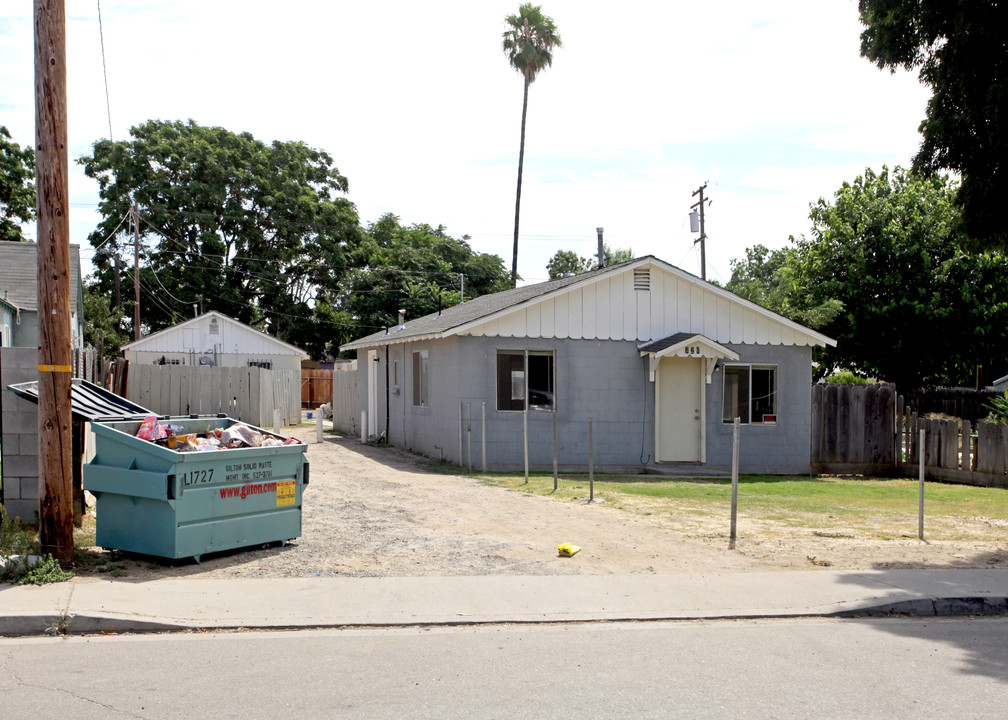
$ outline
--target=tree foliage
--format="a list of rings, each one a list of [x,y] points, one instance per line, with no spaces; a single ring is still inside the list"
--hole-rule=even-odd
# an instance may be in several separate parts
[[[819,377],[840,368],[894,383],[904,390],[926,386],[972,384],[978,364],[988,368],[1003,367],[1003,349],[1008,346],[1008,258],[997,252],[971,253],[954,200],[957,188],[948,178],[936,174],[925,178],[898,168],[876,174],[869,169],[852,183],[844,183],[831,201],[821,199],[811,207],[811,234],[792,239],[792,247],[771,252],[759,246],[749,249],[745,260],[733,263],[733,276],[728,289],[836,339],[837,347],[817,351]]]
[[[86,175],[99,182],[101,223],[88,239],[97,248],[114,230],[135,200],[140,207],[144,247],[141,277],[141,323],[151,332],[190,316],[193,306],[202,300],[203,309],[215,309],[320,356],[332,333],[330,307],[335,301],[346,266],[346,249],[356,244],[360,232],[355,207],[343,196],[349,187],[328,154],[299,142],[263,143],[250,135],[190,122],[150,120],[131,129],[129,141],[97,141],[91,155],[80,159]],[[121,250],[118,237],[96,255],[99,287],[107,293],[111,291],[114,268],[108,259]],[[132,272],[123,277],[124,310],[132,317]]]
[[[577,274],[598,269],[598,257],[585,258],[578,255],[573,251],[567,250],[558,250],[548,262],[546,268],[550,279],[562,277],[566,275]],[[633,260],[634,256],[631,248],[613,250],[605,243],[603,249],[603,259],[606,267],[616,264]]]
[[[83,319],[84,323],[84,341],[86,345],[101,349],[104,357],[119,355],[121,346],[129,341],[129,337],[121,331],[125,319],[120,309],[111,308],[110,296],[102,290],[95,281],[85,282],[83,299],[84,305]]]
[[[508,29],[503,34],[502,48],[508,58],[509,64],[523,76],[523,99],[517,187],[511,279],[511,286],[515,288],[517,281],[517,265],[519,230],[520,206],[529,86],[543,69],[551,65],[553,49],[562,47],[562,42],[553,19],[543,14],[541,7],[526,3],[520,6],[518,13],[504,18]]]
[[[859,0],[860,18],[865,27],[861,35],[861,54],[881,68],[919,70],[920,80],[934,91],[919,129],[924,137],[913,166],[921,171],[954,170],[963,177],[958,196],[969,233],[989,246],[1005,246],[1008,241],[1008,219],[1003,211],[1004,199],[1008,194],[1008,150],[1004,141],[1008,134],[1008,54],[1005,43],[1005,29],[1008,25],[1008,5],[997,0],[977,0],[970,2],[949,2],[945,0]]]
[[[24,241],[20,225],[34,220],[36,207],[35,184],[35,155],[31,146],[20,147],[13,140],[6,126],[0,126],[0,241]]]
[[[443,226],[434,228],[426,224],[403,226],[396,215],[386,214],[366,228],[361,241],[348,256],[354,267],[346,278],[346,291],[339,299],[336,309],[349,325],[342,332],[343,342],[397,325],[399,309],[405,310],[407,319],[419,317],[456,304],[464,300],[509,288],[509,279],[500,256],[473,252],[466,237],[459,239],[451,237]]]

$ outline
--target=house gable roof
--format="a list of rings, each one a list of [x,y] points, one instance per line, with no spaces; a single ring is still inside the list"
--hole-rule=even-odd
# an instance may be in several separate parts
[[[38,261],[37,244],[33,242],[0,242],[0,296],[10,305],[21,310],[37,312],[38,304]],[[71,310],[75,312],[78,308],[78,291],[82,281],[81,277],[79,245],[70,244],[70,294]]]
[[[227,324],[244,333],[250,334],[276,349],[273,354],[296,355],[302,359],[308,359],[308,354],[302,350],[235,319],[216,311],[210,311],[201,315],[170,327],[156,332],[122,346],[123,350],[162,352],[177,352],[182,350],[182,346],[176,347],[171,346],[180,331],[190,328],[196,328],[209,321],[215,321]]]
[[[576,275],[479,297],[471,301],[344,345],[342,351],[459,335],[551,337],[630,340],[640,343],[681,333],[701,334],[718,343],[752,344],[835,345],[835,341],[651,256]]]

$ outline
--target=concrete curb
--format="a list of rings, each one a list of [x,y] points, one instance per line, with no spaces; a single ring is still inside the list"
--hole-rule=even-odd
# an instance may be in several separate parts
[[[116,614],[69,613],[56,616],[39,614],[0,616],[0,637],[117,634],[252,630],[257,631],[284,631],[365,628],[467,627],[501,625],[538,625],[715,621],[820,618],[850,619],[892,617],[955,617],[1008,615],[1008,597],[963,597],[959,598],[918,598],[838,610],[818,611],[754,611],[728,614],[606,615],[591,613],[552,616],[548,614],[535,618],[517,616],[486,619],[435,619],[408,621],[349,620],[336,622],[292,623],[288,622],[236,624],[218,621],[211,623],[184,620],[168,621],[147,619]]]

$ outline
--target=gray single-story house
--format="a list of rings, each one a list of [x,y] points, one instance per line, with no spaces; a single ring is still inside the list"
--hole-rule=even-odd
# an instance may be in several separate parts
[[[0,242],[0,346],[38,348],[38,325],[37,321],[38,305],[38,265],[37,244],[33,242]],[[83,290],[79,249],[79,244],[70,244],[70,310],[71,344],[74,349],[83,348]]]
[[[526,425],[530,468],[540,470],[553,468],[553,416],[556,420],[559,467],[585,469],[589,454],[589,418],[592,422],[594,464],[601,469],[624,470],[657,464],[678,464],[710,471],[730,470],[734,417],[741,417],[740,466],[743,472],[800,474],[810,470],[812,347],[835,345],[835,341],[649,255],[610,267],[488,295],[351,342],[340,349],[358,351],[359,412],[366,413],[366,434],[435,458],[480,466],[485,439],[487,469],[516,470],[523,467]]]

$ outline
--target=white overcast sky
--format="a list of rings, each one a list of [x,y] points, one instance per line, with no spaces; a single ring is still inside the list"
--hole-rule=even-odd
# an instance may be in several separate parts
[[[731,262],[757,242],[776,249],[809,229],[808,206],[871,167],[908,165],[921,140],[917,131],[929,94],[911,74],[881,71],[860,56],[857,0],[713,0],[702,2],[543,0],[543,12],[555,19],[564,45],[530,89],[518,269],[526,283],[547,278],[546,263],[558,248],[593,255],[599,225],[609,246],[654,255],[699,276],[699,253],[687,222],[692,192],[707,181],[708,278],[727,281]],[[474,249],[499,254],[510,269],[522,86],[500,48],[505,16],[518,10],[519,0],[344,1],[101,0],[112,137],[127,140],[129,128],[148,119],[179,119],[250,132],[260,140],[299,140],[328,152],[350,183],[349,197],[366,224],[391,211],[407,223],[443,224],[453,236],[470,235]],[[71,160],[89,152],[92,142],[110,135],[96,0],[67,0],[68,114]],[[34,142],[32,3],[22,0],[0,6],[0,121],[22,146]],[[72,241],[83,244],[96,223],[97,186],[74,167],[70,175]]]

